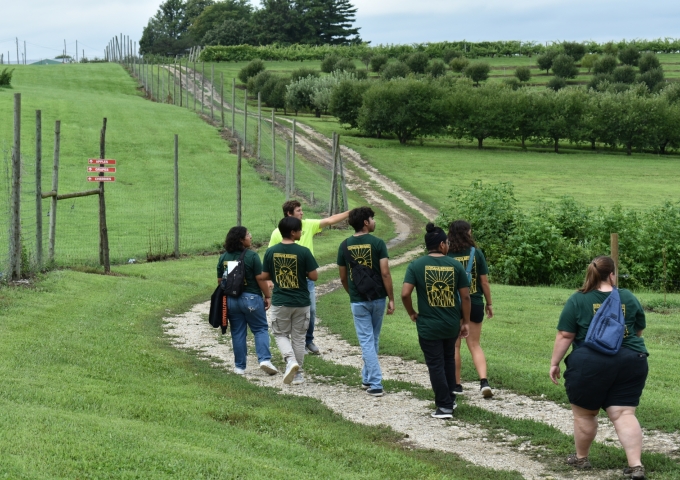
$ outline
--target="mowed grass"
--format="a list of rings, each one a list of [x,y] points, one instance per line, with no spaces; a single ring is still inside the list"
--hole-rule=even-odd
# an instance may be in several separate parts
[[[505,388],[521,394],[544,398],[564,404],[568,404],[563,385],[553,386],[548,374],[558,318],[565,302],[574,290],[543,287],[514,287],[493,284],[492,290],[495,318],[483,320],[482,344],[488,363],[488,377],[492,386]],[[643,427],[672,432],[680,429],[680,415],[677,399],[680,394],[676,373],[680,368],[680,309],[676,308],[665,314],[647,312],[647,328],[644,335],[649,354],[650,372],[638,411],[638,417]],[[394,316],[385,316],[380,339],[381,354],[392,355],[425,363],[418,342],[416,328],[406,313],[400,299],[401,287],[406,269],[405,265],[392,269],[397,307]],[[341,290],[322,297],[318,303],[318,314],[324,325],[353,344],[358,346],[347,294]],[[477,381],[478,377],[467,348],[462,346],[462,381]],[[642,293],[637,296],[643,304],[657,304],[663,300],[663,295]],[[667,295],[670,305],[680,305],[680,295]],[[413,295],[414,307],[418,303]]]
[[[115,267],[116,276],[105,276],[69,271],[52,271],[28,288],[0,288],[0,477],[21,479],[52,478],[290,478],[292,474],[299,478],[440,478],[463,479],[489,478],[518,479],[519,475],[469,466],[455,455],[424,451],[412,452],[400,445],[401,435],[381,427],[366,427],[348,422],[315,400],[278,394],[277,390],[259,387],[225,369],[210,367],[208,362],[169,346],[161,330],[161,317],[186,311],[192,303],[205,300],[214,286],[212,271],[218,257],[210,256],[158,263]]]

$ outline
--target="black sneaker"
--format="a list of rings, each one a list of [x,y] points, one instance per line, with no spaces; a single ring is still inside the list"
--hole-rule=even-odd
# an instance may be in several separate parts
[[[578,458],[575,453],[567,456],[566,461],[567,464],[572,466],[578,469],[588,469],[592,468],[590,463],[588,457]]]
[[[482,379],[480,382],[480,391],[483,397],[486,398],[490,398],[493,396],[493,392],[489,384],[487,379]]]
[[[370,384],[367,384],[362,382],[362,389],[366,390],[370,389]]]
[[[383,396],[383,389],[372,388],[368,388],[366,391],[367,394],[375,397],[379,397]]]
[[[463,395],[463,389],[461,384],[456,384],[454,388],[453,389],[452,393],[456,395]]]
[[[645,479],[645,471],[644,466],[640,465],[633,467],[625,467],[622,474],[626,475],[631,477],[629,478],[638,480]]]
[[[452,414],[453,410],[452,408],[451,412],[446,412],[441,409],[442,408],[438,408],[430,415],[434,418],[443,419],[451,419],[454,418]]]

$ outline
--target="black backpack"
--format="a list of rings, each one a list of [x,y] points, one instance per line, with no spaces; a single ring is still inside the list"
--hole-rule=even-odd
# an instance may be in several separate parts
[[[220,286],[224,292],[225,295],[233,297],[237,297],[241,295],[243,291],[245,272],[244,257],[248,249],[243,249],[236,266],[229,273],[227,268],[224,272]]]
[[[383,293],[383,286],[382,277],[371,268],[365,265],[359,263],[350,255],[347,245],[347,240],[344,240],[341,245],[344,257],[350,268],[353,282],[358,292],[369,301],[379,298]]]

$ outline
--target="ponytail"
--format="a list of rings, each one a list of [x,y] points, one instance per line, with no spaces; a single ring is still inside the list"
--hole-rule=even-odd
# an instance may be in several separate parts
[[[598,288],[601,282],[606,282],[610,274],[615,272],[615,264],[611,257],[605,256],[598,256],[588,265],[585,280],[579,292],[583,293],[587,293]]]

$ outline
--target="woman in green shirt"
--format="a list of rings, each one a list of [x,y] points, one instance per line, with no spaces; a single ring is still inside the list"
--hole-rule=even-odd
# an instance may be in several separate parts
[[[635,414],[648,372],[647,351],[641,334],[646,326],[645,314],[637,298],[628,290],[618,289],[625,321],[625,332],[621,347],[615,355],[607,355],[581,345],[596,311],[609,296],[616,284],[615,263],[609,256],[598,256],[588,265],[586,277],[583,287],[568,299],[560,317],[551,361],[550,378],[556,385],[560,376],[560,362],[571,345],[572,351],[565,360],[565,386],[574,416],[574,433],[576,452],[567,458],[567,463],[577,468],[591,468],[588,456],[590,447],[597,433],[599,409],[604,409],[613,423],[627,457],[629,467],[623,473],[635,479],[645,478],[644,468],[641,464],[642,432]]]

